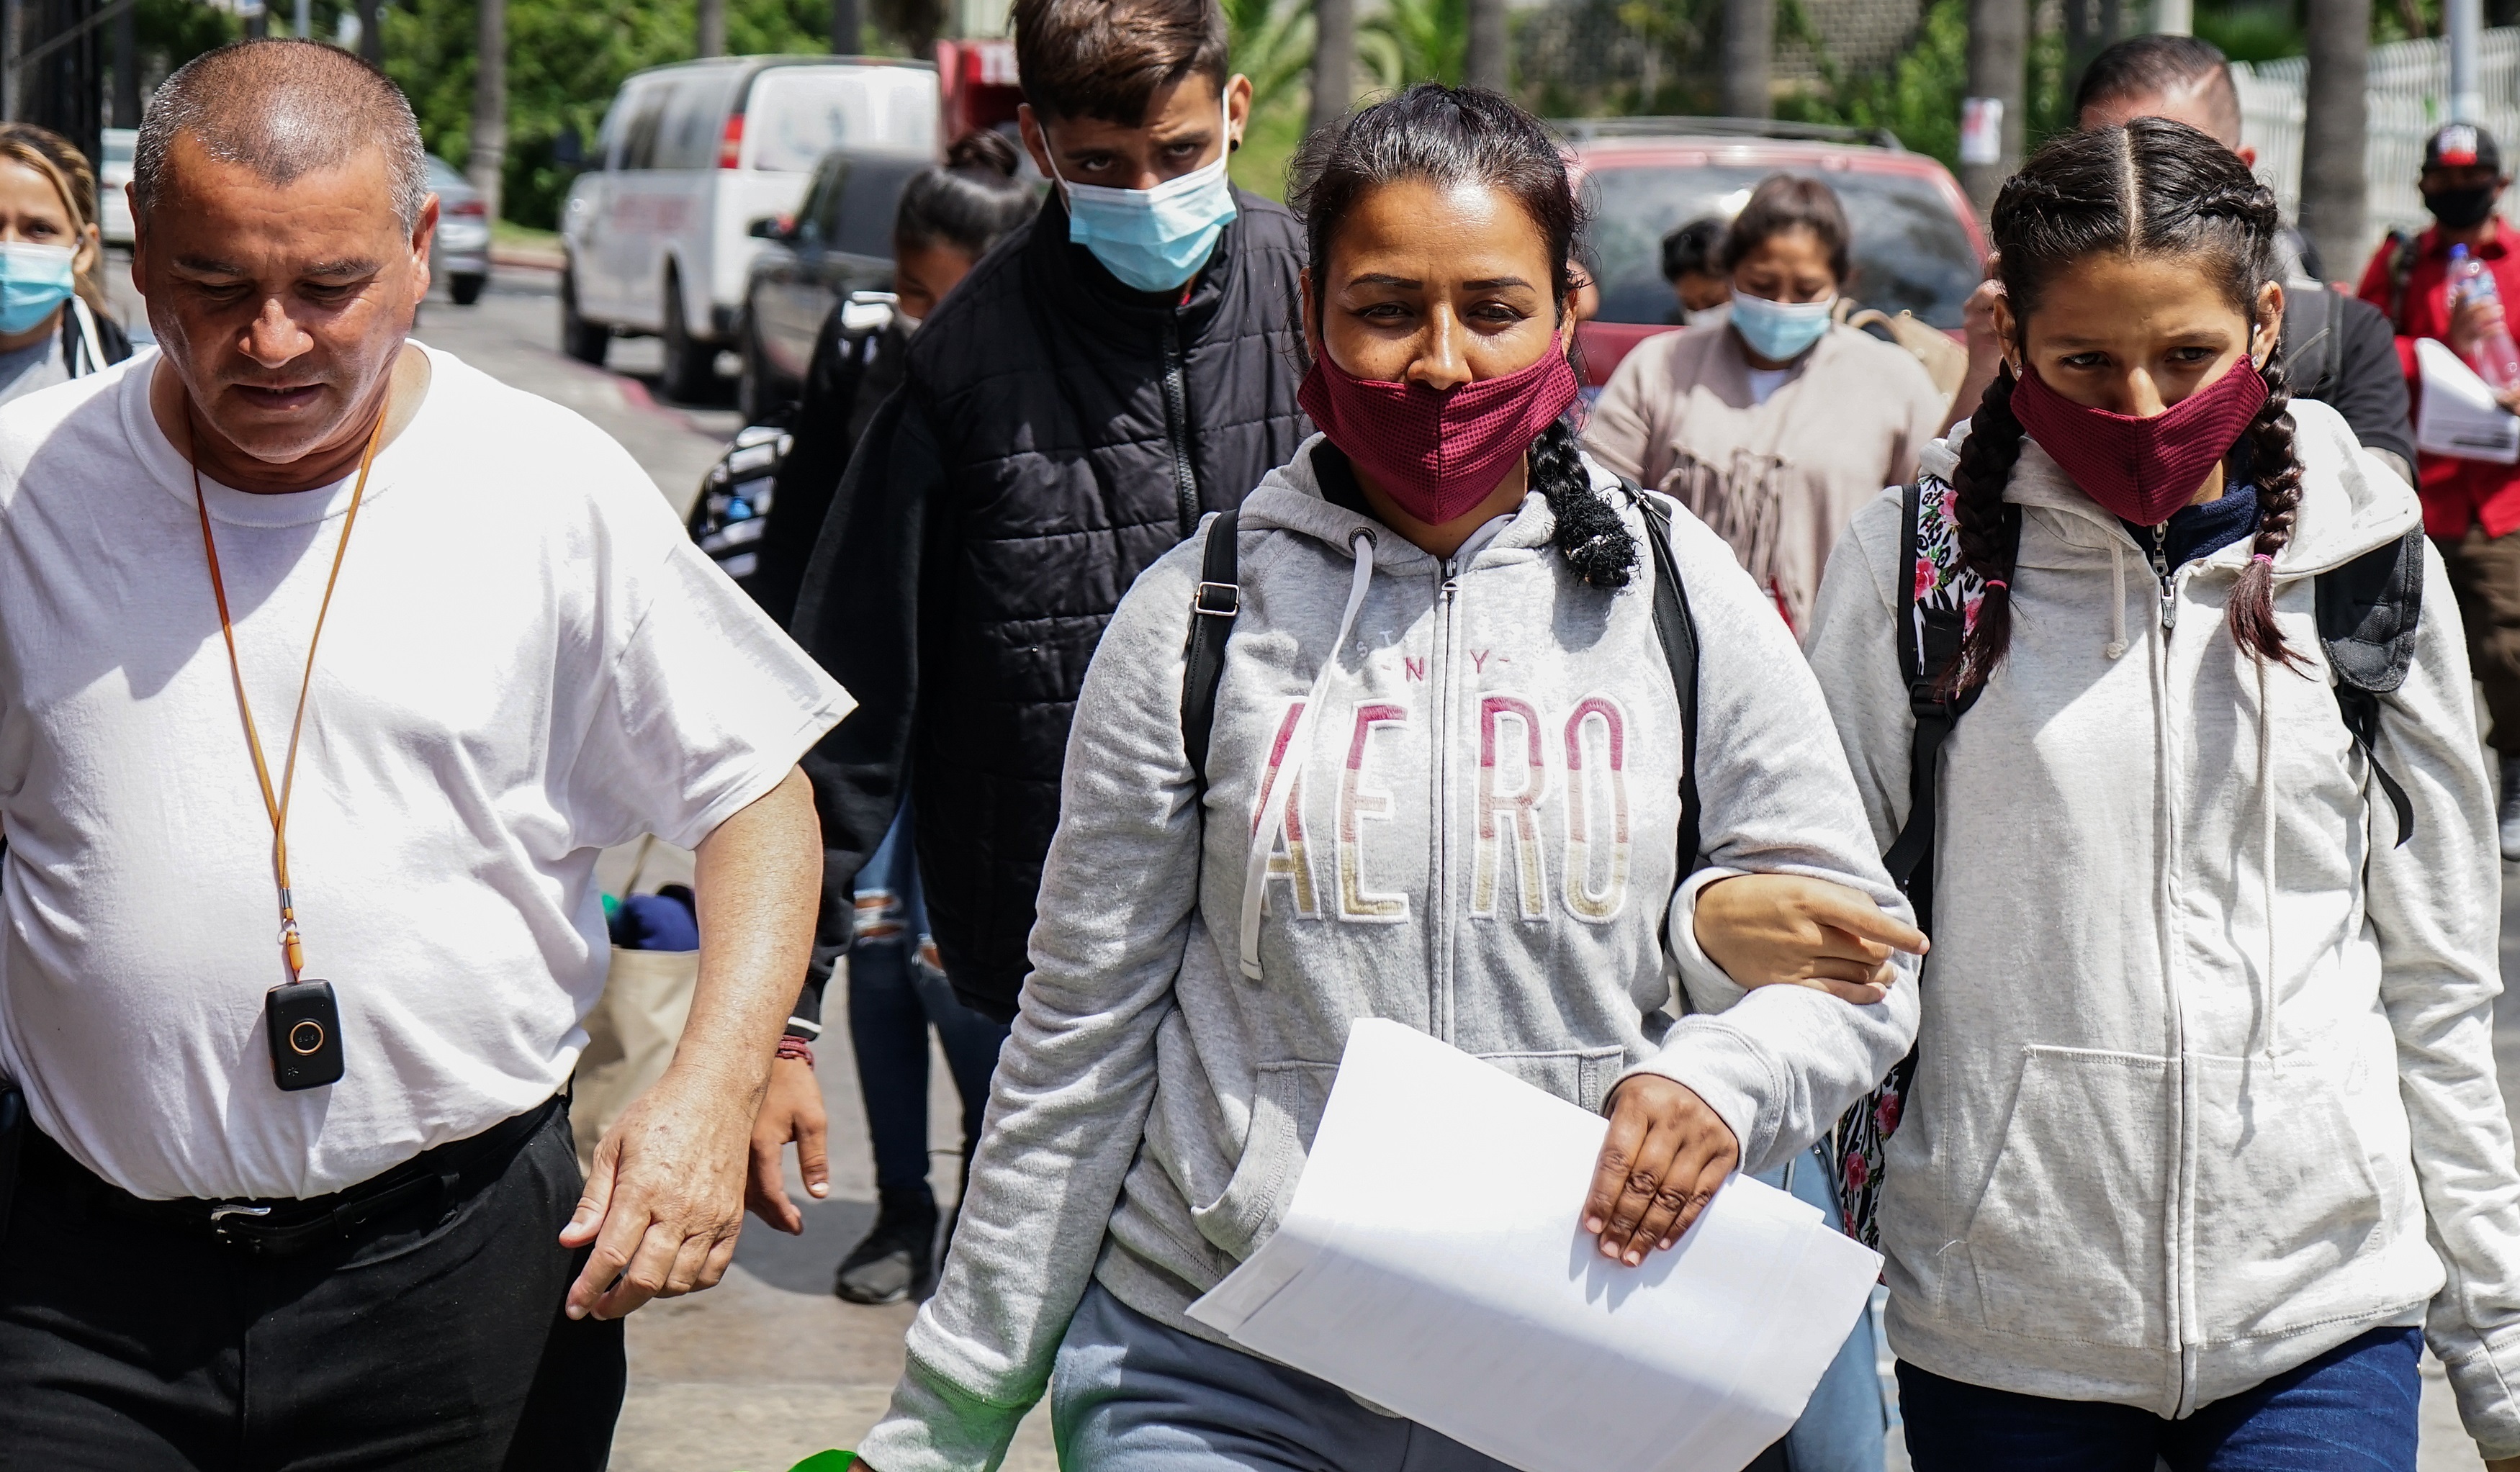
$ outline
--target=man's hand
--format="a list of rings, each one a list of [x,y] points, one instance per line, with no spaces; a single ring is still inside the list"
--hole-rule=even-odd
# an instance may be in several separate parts
[[[2520,1472],[2520,1455],[2515,1457],[2484,1460],[2485,1472]]]
[[[2003,346],[1998,327],[1997,304],[2004,298],[2004,289],[1996,276],[1996,260],[1991,254],[1986,267],[1987,275],[1966,299],[1963,309],[1963,335],[1968,354],[1967,368],[1947,414],[1944,429],[1973,414],[1987,387],[1995,381],[2003,359]]]
[[[2503,312],[2498,298],[2469,296],[2452,311],[2446,337],[2448,345],[2462,358],[2470,356],[2485,336],[2503,323]]]
[[[1893,952],[1923,955],[1929,944],[1924,934],[1880,909],[1872,899],[1857,890],[1825,880],[1782,874],[1747,874],[1715,880],[1698,893],[1692,924],[1699,947],[1738,985],[1746,989],[1780,983],[1811,986],[1858,1005],[1882,1001],[1895,975]]]
[[[677,1065],[627,1109],[599,1143],[583,1197],[559,1241],[571,1250],[593,1242],[596,1248],[565,1300],[569,1317],[618,1318],[656,1297],[677,1296],[716,1285],[731,1262],[742,1222],[745,1166],[752,1124],[751,1093],[681,1066]]]
[[[812,1067],[800,1059],[782,1058],[773,1063],[767,1092],[752,1127],[750,1175],[745,1191],[745,1206],[764,1223],[789,1234],[801,1234],[802,1215],[784,1190],[784,1147],[792,1139],[807,1191],[818,1200],[828,1196],[827,1113]]]
[[[652,1299],[714,1286],[730,1263],[742,1224],[755,1118],[764,1100],[780,1031],[806,973],[823,865],[811,786],[792,769],[779,785],[719,825],[697,848],[695,882],[700,937],[699,976],[682,1037],[664,1076],[622,1114],[599,1145],[583,1198],[560,1239],[566,1248],[594,1247],[564,1305],[569,1317],[619,1317]]]
[[[1739,1162],[1739,1143],[1730,1128],[1692,1090],[1660,1076],[1640,1073],[1619,1084],[1611,1095],[1610,1125],[1584,1208],[1583,1229],[1598,1236],[1601,1253],[1633,1267],[1642,1263],[1647,1251],[1675,1244]]]

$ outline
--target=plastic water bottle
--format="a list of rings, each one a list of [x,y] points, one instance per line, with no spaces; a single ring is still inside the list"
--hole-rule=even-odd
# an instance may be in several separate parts
[[[2481,337],[2469,353],[2470,363],[2497,391],[2520,384],[2520,345],[2516,345],[2506,323],[2498,324]],[[2482,261],[2472,257],[2464,245],[2452,245],[2448,276],[2451,297],[2454,309],[2472,299],[2498,301],[2498,292],[2494,276]]]

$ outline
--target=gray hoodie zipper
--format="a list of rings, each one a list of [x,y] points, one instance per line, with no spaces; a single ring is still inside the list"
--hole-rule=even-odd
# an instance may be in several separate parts
[[[1430,969],[1429,1029],[1432,1035],[1451,1043],[1457,1038],[1453,1004],[1454,958],[1458,920],[1451,857],[1453,817],[1450,760],[1454,745],[1452,732],[1457,703],[1450,686],[1459,651],[1454,647],[1461,567],[1449,558],[1441,562],[1436,600],[1437,624],[1430,653],[1429,696],[1437,715],[1433,739],[1431,825],[1434,853],[1430,894],[1436,898]]]
[[[1195,531],[1200,515],[1200,499],[1190,444],[1190,412],[1187,396],[1187,364],[1179,334],[1177,312],[1168,310],[1163,320],[1162,344],[1164,367],[1162,385],[1168,443],[1177,499],[1180,535],[1185,541]]]

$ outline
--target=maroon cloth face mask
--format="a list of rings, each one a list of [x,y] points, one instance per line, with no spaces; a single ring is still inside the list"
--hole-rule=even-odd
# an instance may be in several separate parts
[[[2222,377],[2155,417],[2137,418],[2078,404],[2054,392],[2033,368],[2026,368],[2011,395],[2011,411],[2029,434],[2095,503],[2124,521],[2149,526],[2159,525],[2193,499],[2209,470],[2228,455],[2269,396],[2265,379],[2245,354]]]
[[[1444,392],[1411,382],[1358,379],[1339,368],[1325,351],[1317,352],[1297,394],[1300,405],[1327,436],[1414,518],[1439,525],[1468,513],[1491,492],[1541,432],[1567,410],[1578,394],[1575,376],[1553,336],[1552,348],[1541,360],[1511,375],[1467,382]]]

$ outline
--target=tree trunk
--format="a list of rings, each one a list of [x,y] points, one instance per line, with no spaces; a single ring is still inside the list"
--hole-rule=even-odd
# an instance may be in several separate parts
[[[863,51],[863,9],[861,0],[832,0],[831,37],[831,49],[833,55],[858,55]]]
[[[1505,93],[1509,87],[1506,0],[1468,0],[1463,84]]]
[[[501,219],[501,193],[506,143],[508,107],[506,71],[507,50],[506,0],[477,0],[478,29],[475,83],[468,171],[471,182],[481,197],[487,220]]]
[[[726,51],[726,24],[725,0],[697,0],[697,55],[703,58],[722,56]]]
[[[2022,153],[2029,13],[2026,0],[1968,0],[1967,98],[1989,100],[2002,110],[1999,155],[1993,162],[1971,162],[1963,156],[1960,181],[1982,217],[1990,211],[2003,181],[2019,168]]]
[[[360,24],[359,55],[372,65],[382,67],[382,22],[379,0],[357,0],[356,11]]]
[[[1309,129],[1318,129],[1346,115],[1355,95],[1356,30],[1354,0],[1314,0],[1316,50],[1313,66]]]
[[[1773,114],[1771,65],[1774,47],[1775,0],[1725,0],[1723,16],[1724,110],[1729,116],[1766,118]]]
[[[136,33],[136,5],[131,5],[118,12],[113,23],[113,95],[111,123],[117,128],[136,128],[140,122],[142,107],[140,94],[139,62]]]
[[[2371,0],[2309,0],[2300,227],[2329,276],[2357,277],[2365,221],[2365,119]]]

